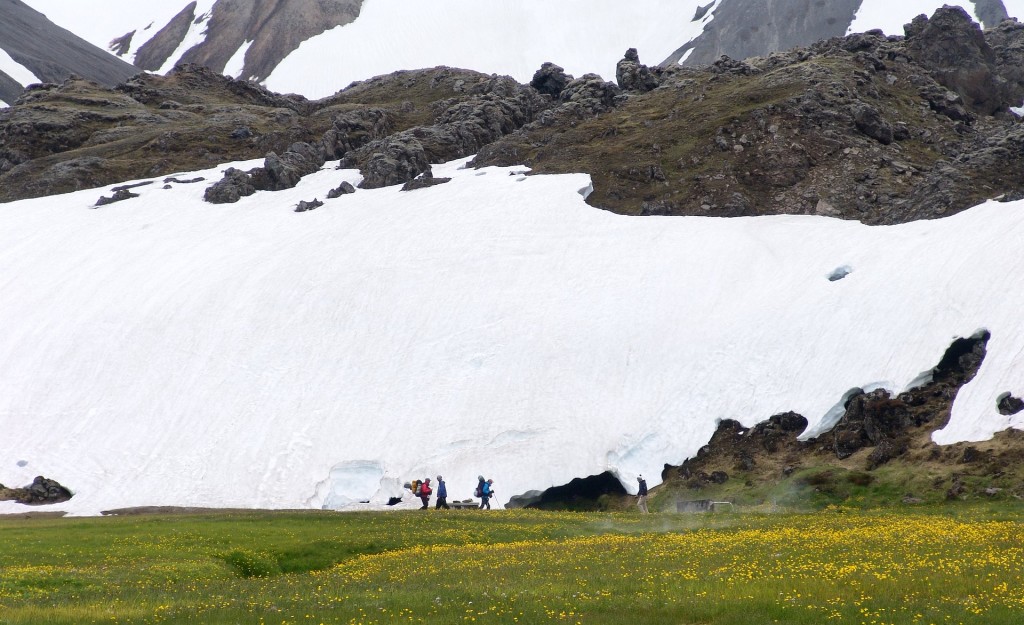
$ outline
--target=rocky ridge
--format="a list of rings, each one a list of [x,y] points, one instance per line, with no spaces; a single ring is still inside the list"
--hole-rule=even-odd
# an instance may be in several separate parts
[[[832,39],[805,48],[739,61],[723,57],[706,69],[648,68],[658,87],[627,82],[611,108],[599,115],[573,112],[565,101],[515,133],[486,147],[477,155],[474,165],[526,164],[541,174],[585,170],[595,178],[590,204],[624,214],[736,216],[767,214],[820,214],[880,225],[948,215],[993,197],[1017,197],[1023,129],[1009,109],[1024,100],[1017,55],[1024,27],[1011,20],[983,33],[961,8],[944,8],[929,19],[922,16],[907,27],[907,37],[885,37],[879,31]],[[628,55],[619,66],[638,63]]]
[[[529,165],[536,173],[589,172],[594,180],[591,205],[629,215],[705,215],[816,214],[881,224],[944,216],[991,198],[1015,198],[1024,192],[1020,170],[1024,148],[1024,127],[1008,109],[1024,99],[1024,26],[1011,19],[984,33],[960,8],[946,8],[908,24],[906,37],[887,37],[875,32],[827,40],[806,48],[739,61],[723,57],[705,69],[647,67],[633,50],[627,51],[612,82],[592,74],[575,78],[551,62],[542,67],[528,86],[507,78],[448,68],[402,72],[357,83],[322,101],[274,94],[250,82],[228,79],[198,65],[183,65],[167,76],[138,75],[113,90],[80,79],[35,87],[0,115],[0,202],[203,168],[219,162],[264,158],[264,166],[249,172],[234,171],[206,191],[210,202],[232,201],[256,190],[287,188],[331,159],[362,170],[364,188],[410,182],[433,164],[476,153],[474,165]]]

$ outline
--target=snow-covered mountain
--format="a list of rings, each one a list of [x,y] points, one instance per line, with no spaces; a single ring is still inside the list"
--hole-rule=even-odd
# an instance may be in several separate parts
[[[131,189],[141,197],[89,210],[104,188],[0,206],[0,329],[0,475],[15,485],[41,473],[72,488],[77,495],[59,508],[82,513],[135,505],[339,507],[358,499],[382,504],[412,478],[445,474],[452,498],[469,497],[478,473],[495,479],[499,500],[609,470],[633,487],[639,472],[655,484],[664,462],[679,462],[705,444],[721,418],[751,424],[788,409],[807,416],[810,436],[832,425],[852,388],[903,390],[923,379],[955,339],[989,331],[988,353],[978,374],[957,396],[950,424],[935,436],[939,442],[982,439],[1008,427],[1024,427],[1024,414],[1004,417],[995,407],[1002,394],[1024,395],[1024,327],[1019,323],[1024,203],[988,203],[949,218],[881,228],[811,215],[751,218],[623,217],[585,205],[588,175],[523,176],[517,168],[460,169],[461,161],[434,169],[452,182],[411,193],[392,187],[345,195],[307,213],[292,208],[360,175],[328,166],[290,190],[260,193],[219,207],[201,201],[205,183],[156,182]],[[176,177],[216,179],[221,168]]]
[[[544,62],[553,61],[575,76],[593,72],[610,79],[625,49],[636,48],[644,62],[708,63],[725,54],[738,59],[810,43],[822,38],[879,28],[890,34],[902,34],[902,26],[919,13],[930,14],[945,3],[940,0],[909,0],[897,3],[880,0],[842,0],[834,3],[803,0],[583,0],[482,2],[475,0],[260,0],[245,3],[228,0],[107,0],[101,7],[62,0],[26,0],[29,5],[98,46],[108,49],[140,68],[164,74],[179,62],[197,62],[233,77],[263,81],[270,90],[322,98],[355,81],[399,70],[443,65],[509,75],[525,83]],[[1006,16],[1024,17],[1024,0],[966,0],[961,3],[974,18],[990,27]]]
[[[0,480],[17,486],[43,474],[74,490],[75,498],[59,507],[82,515],[126,506],[381,507],[410,479],[444,474],[453,498],[468,497],[478,474],[494,478],[499,501],[609,470],[629,488],[642,472],[654,486],[663,467],[693,455],[725,418],[751,425],[788,410],[808,418],[807,438],[829,430],[853,393],[882,388],[896,393],[923,382],[956,338],[989,336],[981,369],[956,395],[949,424],[934,436],[938,443],[981,440],[1007,428],[1024,428],[1024,412],[1006,416],[998,404],[1024,395],[1024,331],[1018,321],[1024,200],[986,203],[943,219],[876,227],[820,216],[632,218],[595,209],[583,199],[603,182],[583,173],[525,177],[523,166],[465,169],[466,158],[433,167],[451,182],[406,193],[394,185],[325,199],[341,182],[358,183],[361,173],[306,158],[317,151],[286,136],[290,151],[234,167],[262,166],[263,182],[288,178],[287,164],[315,163],[293,189],[281,184],[218,206],[202,200],[229,165],[133,182],[135,197],[90,210],[111,186],[0,204]],[[85,171],[131,158],[97,150],[138,139],[147,158],[185,154],[208,164],[218,147],[298,128],[296,119],[317,117],[317,106],[190,68],[165,79],[142,75],[116,93],[79,81],[40,90],[3,115],[9,177],[42,160],[34,181],[52,185],[60,169]],[[817,114],[846,167],[835,174],[867,183],[873,177],[908,186],[927,173],[975,181],[993,198],[1000,182],[955,169],[951,161],[905,163],[886,152],[950,142],[943,132],[974,137],[980,145],[950,153],[1003,174],[996,160],[1019,158],[1018,123],[932,104],[959,105],[958,95],[931,85],[927,68],[893,62],[847,100],[781,101],[774,113]],[[408,72],[360,85],[334,102],[352,115],[326,119],[331,155],[360,163],[356,139],[370,140],[365,171],[401,166],[426,153],[417,136],[436,149],[494,127],[508,133],[496,110],[528,120],[528,88],[481,76],[493,91],[470,96],[473,85],[446,69],[423,83],[447,86],[438,106],[405,95],[426,89]],[[886,85],[911,86],[898,100],[931,129],[884,142],[869,118],[839,115],[867,98],[882,108]],[[702,139],[708,154],[741,155],[784,135],[811,142],[815,136],[774,127],[763,107],[759,109],[766,134],[743,131],[739,112],[731,130],[712,131]],[[537,125],[591,123],[605,111],[594,97],[571,99],[538,114]],[[705,72],[737,88],[754,66],[724,63]],[[610,100],[639,106],[684,90],[672,87]],[[849,58],[846,42],[876,50],[904,44],[870,36],[833,44]],[[286,73],[296,84],[325,85],[336,78],[302,74],[303,64]],[[422,116],[393,134],[381,120],[412,113]],[[797,53],[763,62],[815,70]],[[720,18],[724,0],[698,18],[705,26]],[[314,211],[295,212],[296,204],[317,198],[326,203]],[[277,69],[314,49],[310,39]],[[370,15],[371,0],[343,33]],[[606,137],[629,132],[628,124],[613,124]],[[674,112],[696,103],[677,95]],[[47,141],[13,141],[38,133]],[[20,506],[0,501],[0,513]],[[695,85],[696,71],[679,75]]]

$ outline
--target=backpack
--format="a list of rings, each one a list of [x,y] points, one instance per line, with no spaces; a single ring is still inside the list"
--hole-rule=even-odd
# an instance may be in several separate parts
[[[413,480],[411,485],[411,489],[414,494],[419,495],[421,490],[421,484],[420,480]]]
[[[480,482],[477,486],[474,492],[474,496],[478,497],[482,497],[483,493],[482,492],[482,484],[484,483]]]

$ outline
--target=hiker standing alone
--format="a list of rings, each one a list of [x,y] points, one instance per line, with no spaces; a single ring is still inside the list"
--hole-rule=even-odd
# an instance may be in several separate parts
[[[437,475],[437,499],[435,509],[449,509],[449,507],[446,500],[447,496],[446,484],[441,475]]]
[[[648,488],[646,482],[641,474],[637,479],[639,484],[638,491],[638,499],[637,503],[638,507],[642,513],[648,513],[647,501],[648,493]]]
[[[493,493],[491,486],[493,484],[493,480],[485,480],[483,476],[479,476],[479,480],[476,493],[481,499],[480,509],[490,509],[489,499],[490,499]]]

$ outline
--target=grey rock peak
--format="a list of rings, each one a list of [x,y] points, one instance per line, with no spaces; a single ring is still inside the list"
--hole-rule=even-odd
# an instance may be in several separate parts
[[[0,0],[0,47],[18,63],[29,70],[43,82],[61,82],[73,74],[85,77],[107,86],[113,86],[138,73],[137,69],[64,29],[50,22],[44,15],[33,9],[20,0]],[[0,71],[0,100],[11,103],[22,93],[22,85]]]
[[[683,64],[689,66],[709,65],[725,55],[735,59],[743,59],[812,44],[816,41],[845,35],[863,0],[722,0],[702,34],[684,45],[663,61],[662,66],[678,63],[683,59]],[[1007,18],[1008,14],[1002,0],[970,0],[985,27],[994,27]],[[703,17],[709,7],[704,7],[693,19]]]
[[[358,17],[363,0],[217,0],[208,16],[196,15],[196,2],[190,2],[176,16],[140,47],[134,62],[136,66],[152,71],[164,66],[169,61],[202,65],[222,73],[229,61],[244,45],[249,44],[240,78],[259,81],[268,77],[277,65],[303,42],[332,28],[350,23]],[[170,58],[184,40],[193,21],[208,19],[205,36],[202,42],[189,49],[178,59]],[[117,51],[125,51],[124,41],[137,34],[129,33],[115,41]]]

